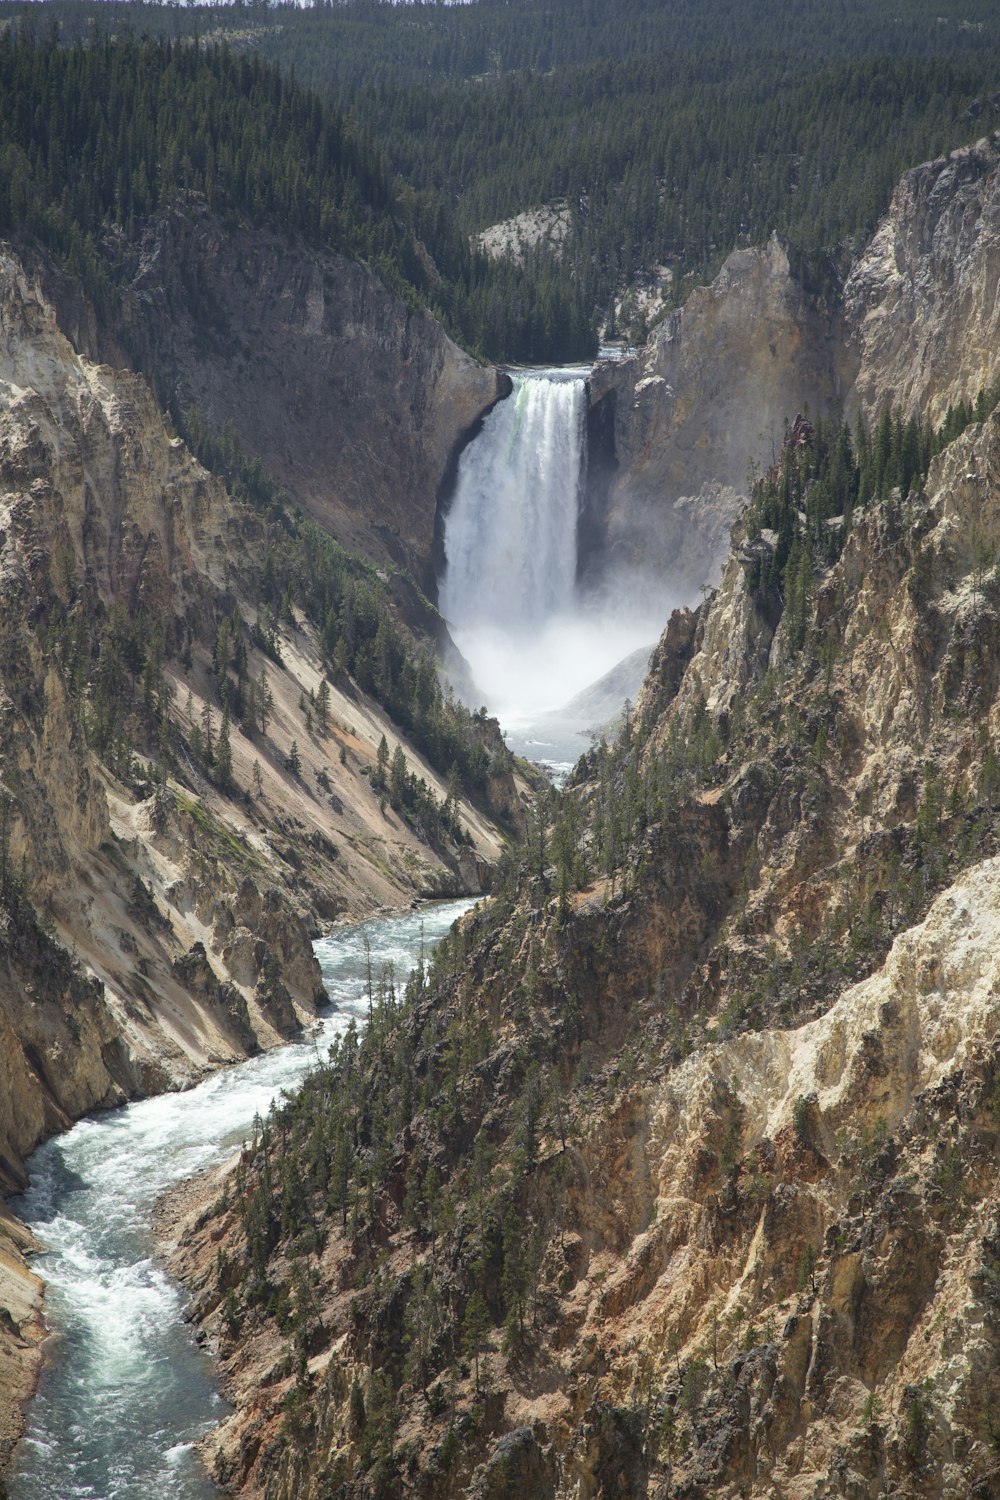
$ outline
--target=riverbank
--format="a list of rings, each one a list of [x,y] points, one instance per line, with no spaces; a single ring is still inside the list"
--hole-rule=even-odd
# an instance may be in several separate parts
[[[26,1256],[41,1249],[36,1237],[0,1203],[0,1498],[5,1494],[3,1477],[15,1447],[24,1433],[26,1409],[37,1388],[46,1331],[42,1315],[44,1282],[30,1267]]]

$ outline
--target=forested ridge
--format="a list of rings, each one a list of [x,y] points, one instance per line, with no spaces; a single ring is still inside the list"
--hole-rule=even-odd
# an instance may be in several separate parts
[[[710,275],[735,245],[760,242],[776,229],[802,250],[832,252],[843,262],[871,231],[903,169],[981,134],[997,120],[998,24],[994,7],[916,4],[899,17],[865,0],[833,7],[810,2],[791,11],[764,0],[748,6],[667,4],[574,5],[565,0],[460,6],[393,6],[360,0],[342,6],[177,8],[119,5],[113,11],[115,27],[224,40],[239,53],[268,58],[337,103],[386,157],[398,211],[430,251],[443,279],[423,292],[464,342],[494,358],[574,358],[590,352],[595,324],[628,280],[665,264],[673,269],[672,301]],[[466,236],[512,214],[552,201],[566,202],[574,229],[563,255],[542,248],[521,266],[490,266],[468,252]],[[68,39],[109,26],[107,8],[56,2],[46,8]]]
[[[555,358],[569,342],[573,354],[593,352],[594,333],[578,291],[550,280],[533,289],[517,267],[490,268],[446,223],[429,242],[438,264],[432,264],[418,243],[419,215],[392,179],[384,158],[366,131],[267,62],[212,44],[197,47],[167,37],[103,36],[61,47],[51,32],[41,41],[27,25],[0,33],[0,232],[37,236],[78,276],[101,311],[114,289],[101,241],[113,230],[131,243],[142,221],[181,192],[196,191],[214,209],[302,236],[371,265],[387,286],[416,306],[432,306],[459,340],[491,357]],[[487,284],[500,289],[501,323],[488,328],[479,311]]]
[[[394,216],[391,188],[378,155],[339,114],[259,60],[229,55],[220,48],[197,49],[167,41],[109,40],[66,48],[7,31],[0,38],[0,133],[0,230],[38,235],[93,287],[103,275],[96,246],[103,231],[115,224],[131,237],[138,222],[182,189],[202,193],[213,209],[242,211],[261,221],[317,238],[343,253],[371,260],[391,286],[404,287],[423,278],[411,239]]]

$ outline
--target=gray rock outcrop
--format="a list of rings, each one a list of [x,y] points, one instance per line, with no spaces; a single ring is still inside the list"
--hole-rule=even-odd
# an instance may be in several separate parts
[[[684,307],[667,317],[636,356],[596,367],[590,380],[592,420],[613,452],[600,496],[590,497],[591,572],[605,573],[621,563],[648,576],[671,603],[694,598],[702,584],[716,584],[733,522],[743,506],[752,473],[773,463],[786,424],[805,408],[874,423],[888,406],[940,423],[950,404],[973,399],[1000,374],[1000,134],[906,172],[873,238],[856,261],[841,292],[832,279],[822,286],[775,236],[765,247],[733,252],[711,286],[694,290]]]
[[[844,301],[852,348],[858,360],[858,372],[847,403],[850,414],[860,412],[871,422],[888,404],[941,421],[949,404],[974,397],[1000,373],[1000,135],[908,171],[895,190],[890,209],[847,280]]]
[[[807,401],[813,410],[838,410],[843,394],[844,338],[838,308],[815,287],[775,235],[766,246],[733,252],[711,286],[694,290],[686,304],[656,328],[641,351],[627,361],[598,365],[590,380],[592,408],[612,402],[616,471],[609,488],[604,519],[605,568],[624,563],[670,584],[674,601],[693,598],[702,584],[715,584],[733,525],[747,490],[748,472],[771,463],[781,444],[784,426]]]

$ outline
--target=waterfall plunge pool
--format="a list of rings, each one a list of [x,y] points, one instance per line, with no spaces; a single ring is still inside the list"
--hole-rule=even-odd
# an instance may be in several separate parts
[[[47,1282],[46,1317],[53,1338],[27,1430],[7,1482],[10,1500],[205,1500],[219,1496],[194,1456],[194,1444],[224,1413],[208,1360],[183,1321],[184,1295],[156,1264],[151,1226],[153,1203],[167,1188],[226,1157],[250,1132],[255,1114],[265,1115],[274,1097],[295,1087],[336,1035],[367,1016],[365,938],[376,974],[391,963],[399,982],[473,902],[462,898],[342,929],[314,944],[326,987],[335,1005],[309,1037],[215,1073],[187,1092],[162,1095],[86,1120],[40,1147],[30,1159],[32,1186],[13,1206],[47,1248],[35,1265]]]

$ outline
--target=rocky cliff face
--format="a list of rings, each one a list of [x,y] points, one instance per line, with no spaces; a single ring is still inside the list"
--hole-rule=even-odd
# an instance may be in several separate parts
[[[368,270],[352,261],[263,230],[223,224],[193,195],[145,224],[135,244],[110,243],[103,248],[121,299],[114,312],[97,326],[71,290],[57,280],[51,284],[65,325],[90,356],[128,364],[146,374],[163,403],[195,407],[213,429],[231,428],[246,454],[260,459],[265,469],[302,507],[347,546],[409,569],[424,589],[432,594],[434,522],[438,491],[456,443],[505,389],[504,377],[457,349],[428,314],[412,311]]]
[[[622,362],[598,365],[589,381],[592,409],[612,405],[616,469],[604,507],[601,567],[613,568],[617,560],[668,582],[675,600],[693,598],[702,584],[714,584],[728,547],[729,532],[748,490],[748,472],[771,463],[782,442],[785,424],[807,401],[813,410],[838,410],[844,389],[843,331],[836,303],[814,290],[776,237],[764,247],[733,252],[711,286],[695,290],[683,308],[664,319],[638,354]]]
[[[252,992],[269,949],[278,959],[295,1002],[310,1008],[320,985],[301,917],[313,924],[346,909],[358,912],[414,888],[448,887],[456,879],[408,829],[383,815],[357,771],[371,763],[383,730],[396,737],[384,715],[345,685],[329,686],[329,729],[322,733],[302,722],[301,696],[322,680],[317,648],[304,626],[285,627],[283,662],[259,657],[252,670],[270,671],[271,721],[266,739],[234,738],[234,786],[248,787],[256,759],[263,789],[254,809],[203,783],[174,791],[113,771],[94,753],[83,726],[97,710],[72,700],[58,644],[91,612],[139,612],[149,629],[188,644],[184,660],[168,659],[161,694],[187,720],[201,720],[212,706],[206,659],[221,611],[231,609],[266,537],[263,520],[234,502],[169,433],[143,379],[79,357],[57,326],[54,309],[14,253],[6,249],[0,262],[2,418],[3,611],[2,636],[4,819],[2,838],[4,880],[23,870],[24,889],[87,954],[103,980],[109,978],[104,942],[121,925],[118,962],[142,974],[145,963],[159,970],[174,941],[195,938]],[[299,734],[303,769],[296,778],[284,774],[286,752]],[[306,789],[318,777],[330,787],[326,798]],[[340,764],[328,763],[343,745]]]
[[[840,289],[832,278],[821,289],[775,238],[764,248],[735,252],[711,286],[697,291],[653,332],[644,348],[623,363],[598,366],[591,378],[592,420],[614,457],[609,476],[601,465],[586,524],[597,571],[619,559],[648,571],[674,599],[692,600],[701,584],[717,582],[731,527],[746,500],[749,472],[767,467],[780,447],[785,423],[804,407],[874,424],[887,408],[940,422],[950,405],[972,400],[1000,374],[997,286],[1000,273],[1000,139],[995,136],[913,169],[899,183],[886,216]]]
[[[941,420],[950,404],[973,398],[1000,373],[998,282],[1000,278],[1000,136],[993,137],[908,172],[896,189],[889,212],[848,278],[844,298],[851,343],[860,365],[848,403],[850,412],[861,411],[870,422],[888,405]]]

